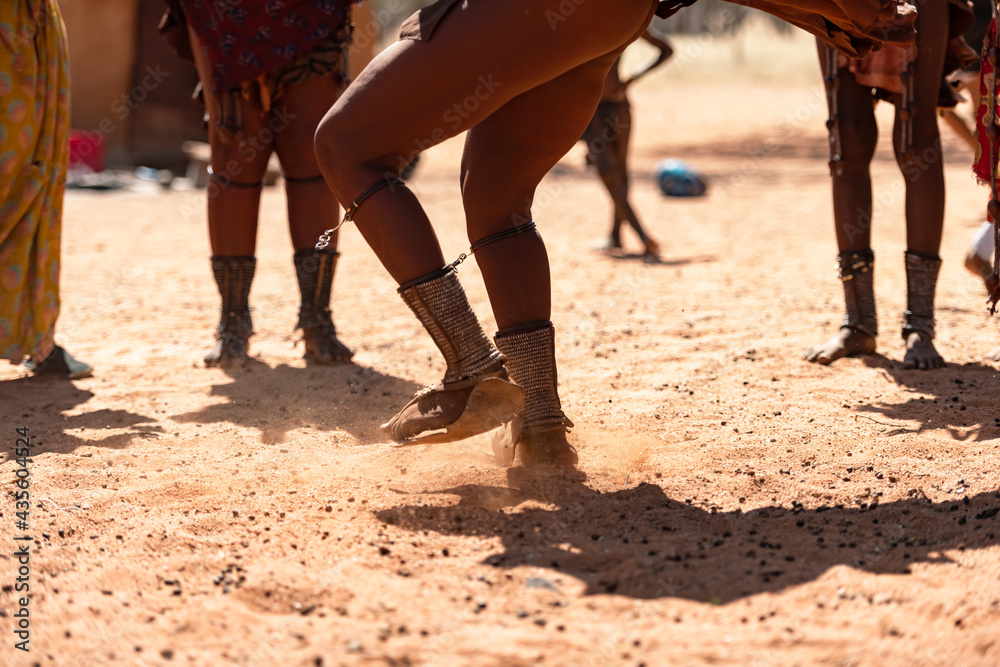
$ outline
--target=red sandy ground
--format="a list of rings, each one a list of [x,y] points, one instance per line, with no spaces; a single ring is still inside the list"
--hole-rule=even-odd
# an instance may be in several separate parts
[[[544,181],[535,211],[552,256],[561,387],[582,461],[576,474],[500,467],[484,437],[449,445],[395,448],[376,429],[420,387],[440,377],[438,355],[353,227],[345,228],[335,294],[336,318],[343,340],[358,351],[353,366],[306,367],[292,331],[297,303],[281,188],[268,189],[263,204],[252,363],[244,370],[203,369],[200,360],[218,318],[200,192],[70,193],[67,204],[61,341],[97,369],[93,378],[71,383],[28,377],[20,367],[0,367],[4,435],[0,661],[5,665],[680,665],[1000,665],[1000,411],[1000,373],[981,356],[999,342],[1000,326],[985,315],[983,286],[962,269],[962,257],[986,197],[969,175],[969,152],[946,130],[949,205],[939,293],[939,348],[950,364],[937,372],[904,371],[897,323],[905,298],[901,179],[886,145],[877,156],[876,282],[882,325],[879,354],[822,367],[801,361],[802,350],[836,330],[842,311],[830,210],[823,100],[818,81],[767,88],[736,83],[724,90],[692,81],[636,89],[635,204],[664,249],[662,265],[645,265],[632,236],[622,259],[593,253],[611,218],[605,193],[577,149]],[[31,653],[13,650],[14,429],[22,425],[33,435],[31,534]],[[457,184],[458,141],[428,152],[413,185],[438,225],[448,257],[466,249]],[[710,179],[710,195],[694,200],[665,199],[652,184],[653,164],[663,157],[685,157]],[[475,260],[459,273],[489,332],[493,325]]]

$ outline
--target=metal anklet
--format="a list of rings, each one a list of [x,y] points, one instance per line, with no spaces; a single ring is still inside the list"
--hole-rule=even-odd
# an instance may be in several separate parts
[[[536,222],[532,221],[525,224],[516,226],[488,236],[473,243],[470,247],[468,253],[461,253],[459,257],[453,262],[449,266],[455,269],[470,256],[482,247],[509,237],[536,230]]]
[[[222,187],[231,187],[243,189],[259,189],[264,186],[265,180],[263,179],[257,183],[246,183],[234,181],[226,176],[218,174],[212,169],[211,164],[207,168],[208,176],[215,181]]]
[[[347,222],[352,221],[358,209],[363,202],[377,191],[387,186],[393,188],[398,185],[405,185],[404,181],[398,177],[388,177],[376,183],[365,190],[346,208],[344,217],[337,226],[324,232],[319,238],[319,240],[315,247],[316,250],[323,250],[330,244],[332,234],[338,230],[341,226]]]

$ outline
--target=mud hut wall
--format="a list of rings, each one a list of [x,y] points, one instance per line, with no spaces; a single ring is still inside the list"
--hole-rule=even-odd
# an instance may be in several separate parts
[[[98,133],[103,137],[105,160],[111,162],[123,159],[128,153],[129,126],[130,118],[122,114],[116,104],[131,87],[134,70],[136,51],[135,31],[138,12],[138,0],[60,0],[60,7],[66,24],[69,47],[71,86],[71,127],[91,133]]]

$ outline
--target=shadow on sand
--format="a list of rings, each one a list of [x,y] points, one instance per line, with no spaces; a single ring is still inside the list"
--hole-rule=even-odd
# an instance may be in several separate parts
[[[32,455],[47,453],[68,453],[83,445],[119,449],[128,446],[134,437],[157,433],[163,430],[156,422],[156,418],[121,410],[102,409],[75,415],[62,414],[88,402],[95,395],[91,391],[79,389],[72,382],[45,376],[30,376],[0,383],[0,403],[3,407],[4,421],[12,428],[27,427],[32,438]],[[131,432],[114,434],[95,440],[76,437],[73,431],[102,429],[106,427],[118,429],[129,428]],[[1,461],[9,460],[14,454],[14,438],[9,438],[10,446],[3,449]]]
[[[189,423],[229,423],[239,426],[259,429],[264,443],[273,444],[284,442],[289,431],[307,426],[323,431],[343,430],[350,433],[364,445],[387,440],[377,427],[408,402],[418,387],[415,383],[380,373],[372,368],[351,364],[325,366],[313,365],[303,369],[282,364],[272,367],[257,360],[252,360],[243,368],[225,369],[232,382],[211,385],[210,396],[226,397],[227,401],[173,416],[174,421]]]
[[[497,568],[539,567],[574,577],[586,583],[586,594],[612,593],[637,598],[679,597],[704,602],[723,603],[764,592],[773,592],[812,581],[834,566],[843,565],[873,573],[907,575],[914,563],[950,562],[944,551],[983,548],[997,544],[1000,533],[1000,491],[989,490],[939,503],[916,499],[859,507],[766,507],[744,512],[711,512],[668,497],[659,486],[647,483],[613,493],[602,493],[585,486],[583,473],[509,469],[509,488],[468,485],[433,492],[459,496],[458,504],[447,507],[402,505],[379,512],[380,520],[415,532],[432,530],[441,534],[501,538],[503,548],[483,561]],[[536,501],[512,513],[507,511],[529,501]]]
[[[978,363],[950,364],[943,368],[929,371],[904,369],[901,361],[895,361],[877,354],[863,356],[865,365],[879,370],[890,382],[908,389],[915,395],[902,403],[875,403],[857,406],[856,410],[862,414],[878,415],[889,420],[915,421],[920,424],[919,428],[905,427],[883,421],[878,422],[897,429],[888,431],[887,435],[924,430],[930,428],[944,428],[957,441],[971,440],[978,441],[1000,438],[1000,418],[996,409],[996,396],[1000,395],[1000,372],[993,366]]]

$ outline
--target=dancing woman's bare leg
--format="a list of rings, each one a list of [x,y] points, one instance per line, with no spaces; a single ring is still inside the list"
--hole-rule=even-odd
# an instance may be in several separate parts
[[[463,158],[462,185],[470,242],[482,242],[531,221],[533,196],[541,179],[578,140],[592,118],[608,70],[620,53],[620,48],[585,63],[551,81],[513,99],[469,132]],[[524,463],[576,463],[577,455],[565,436],[572,423],[563,412],[559,396],[555,355],[555,329],[551,322],[550,270],[544,244],[538,232],[530,230],[483,244],[474,253],[482,271],[498,326],[496,345],[505,356],[510,377],[525,389],[524,409],[507,436],[496,441],[498,456],[510,459],[518,446]]]
[[[592,117],[606,74],[618,53],[612,53],[586,63],[542,86],[516,97],[468,133],[462,168],[463,197],[471,243],[484,240],[532,221],[532,204],[536,188],[547,172],[576,142]],[[511,461],[517,446],[525,463],[575,463],[578,457],[565,436],[571,423],[563,413],[558,393],[555,357],[555,330],[551,322],[551,294],[549,262],[544,244],[538,231],[529,230],[482,245],[474,254],[483,274],[499,330],[495,342],[506,357],[509,376],[525,389],[524,409],[518,420],[496,442],[497,455]],[[548,128],[544,134],[538,134],[537,126]]]
[[[317,132],[317,150],[322,168],[334,192],[342,202],[350,202],[373,184],[399,171],[412,155],[476,125],[516,97],[628,43],[647,22],[656,3],[649,0],[625,0],[574,4],[574,11],[568,14],[560,0],[517,0],[498,2],[473,0],[455,7],[437,28],[430,42],[399,41],[377,57],[332,108]],[[444,260],[428,219],[416,199],[404,189],[390,193],[387,188],[373,195],[359,210],[354,222],[396,282],[403,283],[441,268]],[[539,138],[554,128],[528,118]],[[596,98],[588,107],[591,114],[596,106]]]
[[[462,190],[470,243],[532,220],[532,204],[536,188],[542,179],[556,163],[576,142],[592,116],[608,68],[615,58],[613,53],[586,63],[548,83],[515,98],[468,133],[462,164]],[[498,325],[500,329],[537,320],[549,320],[550,314],[548,260],[540,234],[530,232],[485,245],[476,251],[475,257],[482,270]],[[538,225],[544,230],[544,219]]]
[[[582,66],[621,50],[646,27],[656,3],[649,0],[627,0],[574,4],[571,13],[557,0],[470,1],[454,7],[428,42],[401,42],[375,59],[329,113],[317,132],[317,150],[323,172],[341,202],[353,202],[374,184],[399,173],[415,153],[486,121],[487,130],[472,132],[464,182],[467,203],[478,185],[467,175],[477,171],[477,137],[496,142],[498,132],[511,131],[510,140],[523,146],[521,160],[507,164],[524,175],[503,173],[496,185],[503,192],[496,207],[473,205],[470,232],[511,229],[510,214],[529,211],[535,187],[545,173],[578,139],[596,106],[600,89],[613,57],[576,72]],[[397,441],[420,437],[431,429],[448,428],[450,437],[488,430],[490,419],[508,422],[521,408],[503,409],[501,418],[493,407],[515,399],[505,386],[489,379],[496,392],[484,398],[482,415],[477,414],[476,395],[468,383],[497,374],[504,378],[503,359],[485,337],[452,272],[442,271],[444,260],[429,220],[411,192],[396,185],[376,191],[357,211],[354,222],[388,271],[402,286],[400,292],[437,343],[448,363],[442,388],[411,401],[384,429]],[[526,307],[519,310],[501,297],[497,303],[507,321],[530,317],[534,323],[546,322],[550,311],[547,257],[539,239],[517,263],[536,280],[531,294],[525,295]],[[565,77],[582,81],[582,91],[564,100],[551,99],[547,84]],[[565,428],[558,434],[564,456],[536,456],[535,461],[575,462],[575,452],[565,444]],[[555,389],[554,355],[546,354],[551,366],[546,372]],[[554,103],[552,110],[526,103],[536,98]],[[572,130],[563,140],[567,113]]]

